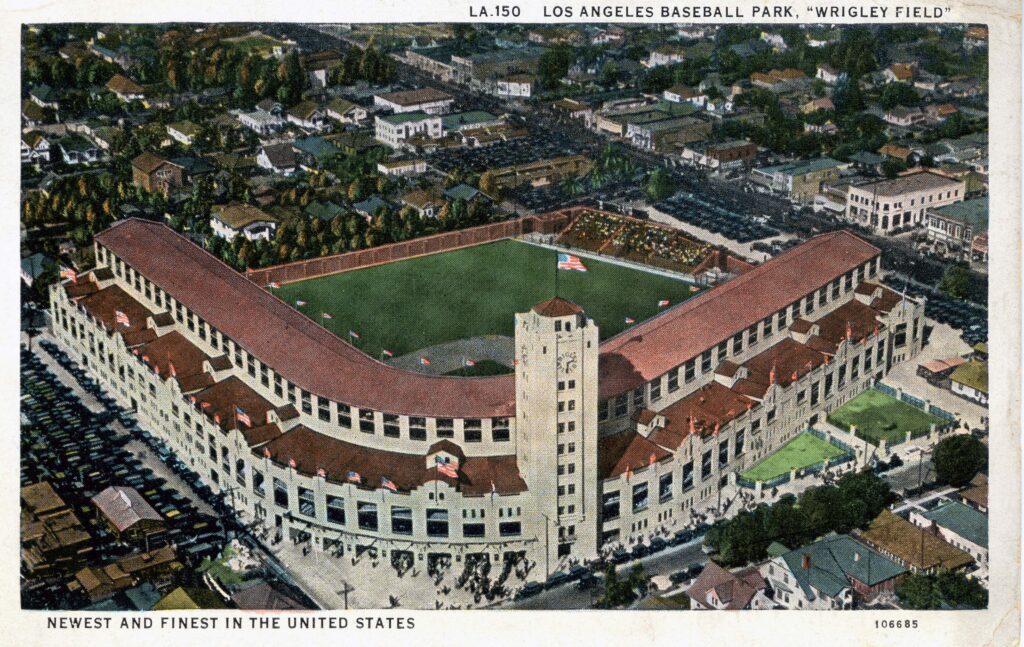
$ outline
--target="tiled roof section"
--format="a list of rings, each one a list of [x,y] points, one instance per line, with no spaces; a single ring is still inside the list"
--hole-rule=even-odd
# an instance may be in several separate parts
[[[132,167],[148,175],[154,172],[162,165],[170,163],[164,158],[154,153],[148,151],[142,153],[132,160]]]
[[[902,574],[906,569],[873,550],[867,545],[847,535],[830,535],[811,544],[791,551],[781,556],[798,583],[808,596],[815,597],[814,589],[832,598],[851,585],[851,577],[869,586],[873,586]]]
[[[774,346],[748,360],[744,365],[748,371],[748,377],[739,381],[734,387],[743,393],[759,398],[763,397],[771,383],[774,371],[774,383],[786,387],[793,382],[793,374],[800,378],[824,363],[824,356],[819,352],[790,338],[785,338]]]
[[[598,447],[599,456],[598,475],[601,480],[618,477],[630,470],[637,471],[671,456],[671,452],[667,451],[650,440],[632,431],[622,433],[600,439]]]
[[[96,240],[216,328],[293,383],[317,395],[357,407],[393,413],[443,417],[477,417],[508,416],[514,412],[514,375],[479,378],[458,378],[429,376],[393,368],[369,357],[248,280],[199,247],[163,225],[130,218],[97,235]]]
[[[202,374],[204,361],[209,359],[206,353],[196,346],[179,332],[173,331],[143,345],[139,350],[140,357],[145,356],[143,361],[151,367],[157,366],[160,375],[165,379],[171,377],[170,364],[174,365],[176,375],[179,381],[185,378]]]
[[[213,217],[219,220],[229,227],[234,230],[239,230],[247,226],[257,222],[278,222],[278,218],[271,215],[254,206],[241,203],[237,203],[215,208],[212,212]]]
[[[116,74],[106,83],[106,88],[112,92],[116,92],[126,94],[141,94],[143,91],[143,87],[121,74]]]
[[[967,502],[977,507],[988,508],[988,477],[983,474],[979,474],[971,481],[970,486],[960,492],[961,498]]]
[[[794,321],[790,328],[791,331],[798,334],[805,334],[809,332],[813,326],[812,322],[802,318],[799,318]]]
[[[431,88],[422,88],[420,89],[395,92],[379,95],[380,98],[391,103],[402,106],[410,106],[425,103],[453,100],[452,96],[444,92]]]
[[[281,428],[276,424],[266,424],[250,428],[246,428],[242,425],[241,432],[249,447],[258,447],[274,439],[282,434]]]
[[[65,289],[68,296],[72,300],[92,294],[98,291],[99,289],[98,285],[94,282],[80,279],[77,283],[70,283],[66,284]]]
[[[112,486],[94,496],[91,500],[108,521],[116,527],[118,531],[123,532],[141,521],[147,520],[159,522],[163,520],[159,513],[133,488]]]
[[[919,527],[883,508],[881,513],[871,523],[868,529],[858,533],[859,537],[873,547],[887,554],[892,555],[902,562],[916,569],[928,570],[937,567],[950,570],[954,570],[970,564],[973,560],[970,555],[954,547],[927,529]]]
[[[556,296],[543,302],[533,306],[533,311],[542,316],[549,317],[557,317],[575,315],[583,312],[582,308],[578,305],[561,297]]]
[[[844,304],[835,310],[822,317],[815,322],[819,327],[818,336],[832,343],[837,344],[848,337],[848,331],[853,342],[859,342],[873,336],[876,330],[882,328],[877,319],[877,311],[869,306],[863,304],[855,299]]]
[[[127,343],[133,334],[145,331],[148,319],[153,313],[119,286],[113,285],[81,298],[78,302],[89,314],[104,324],[108,331],[116,331],[124,335]],[[128,326],[117,323],[115,314],[119,311],[127,315],[129,322]],[[136,343],[140,343],[145,340],[143,335]]]
[[[923,512],[921,516],[979,546],[988,548],[988,518],[986,514],[979,511],[958,501],[948,501],[933,509]]]
[[[266,413],[275,407],[237,377],[231,376],[195,394],[197,405],[212,421],[216,415],[220,419],[219,427],[225,430],[245,427],[244,423],[237,423],[235,407],[239,407],[252,421],[253,427],[266,423]],[[203,407],[201,403],[209,403],[209,407]]]
[[[713,590],[718,598],[724,605],[723,609],[732,610],[738,610],[746,608],[758,591],[766,588],[767,584],[756,568],[751,568],[734,574],[723,568],[713,561],[709,561],[702,572],[686,591],[687,596],[703,605],[711,606],[708,600],[708,593]]]
[[[199,373],[194,375],[178,378],[179,387],[182,393],[189,394],[207,388],[215,383],[213,376],[207,373]]]
[[[354,444],[316,432],[300,424],[266,444],[263,448],[270,453],[270,459],[283,466],[294,460],[298,473],[314,476],[320,468],[325,471],[327,480],[345,484],[349,470],[358,473],[363,486],[373,489],[379,488],[382,477],[386,477],[402,491],[410,491],[433,480],[441,480],[457,488],[465,494],[474,495],[490,494],[493,481],[496,494],[516,494],[528,489],[518,472],[515,456],[471,457],[460,463],[458,480],[451,479],[426,466],[425,455],[406,454],[375,449]]]
[[[713,433],[715,425],[723,426],[744,414],[756,405],[755,401],[717,382],[711,382],[660,412],[667,418],[665,428],[652,432],[650,439],[659,445],[676,450],[690,434],[690,420],[693,419],[693,431],[703,435]]]
[[[296,154],[291,144],[284,143],[265,146],[262,150],[265,154],[272,165],[277,168],[289,168],[295,166],[296,162]]]
[[[661,375],[747,328],[878,255],[879,249],[848,232],[841,231],[820,235],[775,257],[729,282],[700,294],[643,323],[632,327],[602,344],[600,398],[605,399],[634,388]],[[713,313],[717,325],[708,325],[708,313]]]

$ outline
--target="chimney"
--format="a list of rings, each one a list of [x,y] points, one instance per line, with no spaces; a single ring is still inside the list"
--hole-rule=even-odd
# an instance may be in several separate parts
[[[806,553],[802,555],[802,568],[805,570],[809,570],[811,566],[811,555]]]

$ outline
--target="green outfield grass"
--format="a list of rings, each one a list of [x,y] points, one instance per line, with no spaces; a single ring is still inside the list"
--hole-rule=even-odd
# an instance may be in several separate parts
[[[844,453],[841,449],[822,439],[808,432],[804,432],[794,438],[749,470],[740,476],[753,482],[766,481],[790,472],[794,468],[798,470],[818,464],[825,460],[840,456]]]
[[[877,446],[883,438],[888,442],[904,439],[908,430],[916,436],[929,432],[931,424],[944,425],[946,421],[874,389],[869,389],[861,394],[833,413],[828,418],[829,422],[848,431],[851,425],[856,425],[856,435],[867,440]]]
[[[463,367],[449,372],[445,375],[463,377],[477,377],[506,374],[513,372],[512,368],[490,360],[481,360],[471,367]]]
[[[272,291],[295,308],[296,299],[308,302],[298,309],[347,340],[350,329],[361,336],[353,342],[370,355],[379,358],[384,347],[397,356],[440,343],[482,335],[514,335],[514,313],[522,312],[554,295],[556,252],[510,239],[482,245],[288,284]],[[559,295],[580,304],[599,326],[602,340],[627,328],[626,316],[640,322],[662,311],[657,302],[667,298],[674,305],[696,294],[689,283],[665,276],[584,258],[588,272],[558,271]],[[321,318],[323,311],[333,316],[329,321]]]

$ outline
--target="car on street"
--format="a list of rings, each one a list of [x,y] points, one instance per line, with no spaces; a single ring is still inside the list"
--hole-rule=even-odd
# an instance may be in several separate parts
[[[536,582],[527,582],[515,595],[515,600],[520,600],[529,598],[537,595],[542,592],[545,588],[543,584]]]
[[[549,589],[560,586],[570,581],[571,579],[570,575],[566,572],[562,571],[556,571],[550,575],[544,585],[544,588]]]

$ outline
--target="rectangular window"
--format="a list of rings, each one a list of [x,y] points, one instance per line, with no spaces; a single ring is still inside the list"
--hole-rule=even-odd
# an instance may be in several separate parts
[[[326,495],[326,499],[327,521],[340,525],[344,525],[346,520],[345,517],[345,509],[344,498],[330,495]]]
[[[734,456],[738,457],[743,453],[744,447],[745,434],[745,430],[742,429],[736,432],[735,441]]]
[[[500,418],[493,418],[491,422],[492,430],[492,441],[497,442],[508,442],[510,439],[510,434],[509,419],[504,417]]]
[[[649,503],[648,492],[648,483],[641,483],[633,486],[632,495],[632,509],[634,513],[641,511],[647,508]]]
[[[426,418],[413,416],[409,418],[409,435],[412,440],[424,441],[427,439],[426,422]]]
[[[650,385],[650,399],[652,402],[657,401],[661,399],[661,383],[660,379],[653,381]]]
[[[311,396],[309,392],[302,390],[301,395],[301,409],[303,413],[308,414],[312,414]],[[252,364],[249,365],[250,371],[252,373]]]
[[[483,538],[485,535],[485,524],[481,523],[468,523],[463,525],[463,536],[466,538]]]
[[[743,348],[743,333],[739,333],[734,336],[732,341],[733,345],[733,353],[737,354],[741,352]]]
[[[367,410],[359,410],[360,427],[360,431],[366,433],[374,433],[375,429],[374,412]]]
[[[702,457],[701,472],[702,480],[705,480],[712,475],[712,450],[708,449],[703,453]]]
[[[264,476],[261,472],[254,470],[252,482],[253,490],[255,494],[261,497],[265,497],[265,490],[263,486],[264,482]]]
[[[413,525],[412,512],[411,508],[405,507],[392,506],[391,511],[391,529],[393,534],[408,535],[413,535]]]
[[[358,527],[361,529],[374,531],[378,530],[377,504],[369,502],[358,502],[357,507]]]
[[[273,479],[274,501],[277,506],[284,508],[288,508],[289,503],[287,485],[275,476]]]
[[[754,345],[758,340],[758,326],[759,325],[755,324],[748,329],[748,345]]]
[[[398,438],[400,435],[399,416],[392,414],[383,414],[383,432],[386,437],[394,438]]]
[[[478,419],[468,419],[464,421],[464,441],[474,443],[482,441],[482,422]]]
[[[640,387],[635,389],[633,393],[633,405],[634,409],[641,409],[644,405],[644,387]]]
[[[351,428],[352,419],[351,418],[351,408],[348,404],[337,403],[337,425],[344,428]]]
[[[688,383],[692,382],[695,378],[696,363],[696,359],[693,359],[686,363],[685,368],[685,382]]]
[[[454,421],[450,418],[438,418],[436,424],[436,431],[438,438],[450,438],[454,437]]]
[[[602,502],[602,516],[604,520],[613,520],[618,518],[620,514],[620,495],[618,491],[603,493]]]
[[[662,503],[669,501],[672,497],[673,474],[670,472],[659,476],[659,502]]]
[[[618,395],[615,400],[615,417],[619,417],[625,415],[628,410],[628,394],[624,394]]]
[[[668,390],[670,393],[679,390],[679,370],[677,369],[672,371],[668,375]]]
[[[447,537],[449,533],[448,528],[448,511],[445,509],[426,509],[427,531],[428,537]]]
[[[723,360],[724,362],[728,355],[728,342],[721,342],[717,347],[717,362],[721,363]]]
[[[723,466],[727,465],[729,459],[728,444],[727,440],[719,443],[718,450],[719,465]]]
[[[711,370],[711,351],[709,350],[702,353],[701,358],[701,370],[703,374]]]
[[[682,482],[683,492],[690,490],[694,485],[694,469],[693,461],[690,461],[684,464],[682,473],[683,475]]]
[[[315,505],[314,492],[310,489],[302,487],[298,487],[297,489],[299,508],[299,513],[305,516],[316,518],[316,509]]]
[[[775,420],[776,414],[776,410],[773,406],[773,408],[767,411],[766,418],[766,424],[771,424]]]
[[[499,533],[501,537],[519,536],[521,533],[521,523],[517,521],[515,522],[501,522],[499,525]]]
[[[330,421],[330,402],[322,398],[318,398],[318,416],[320,420],[326,421]]]
[[[819,398],[819,382],[815,382],[811,384],[810,393],[810,405],[813,406],[817,405]]]

